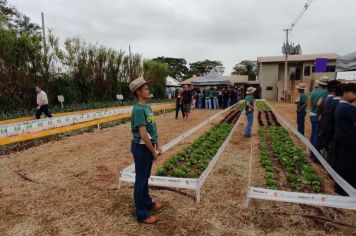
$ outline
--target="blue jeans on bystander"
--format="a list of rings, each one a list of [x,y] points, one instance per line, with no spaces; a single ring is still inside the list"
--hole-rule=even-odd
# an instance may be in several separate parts
[[[247,123],[244,134],[246,138],[247,137],[251,137],[251,132],[253,124],[253,120],[254,112],[252,112],[246,111]]]
[[[152,165],[153,160],[153,156],[145,144],[141,144],[131,143],[131,151],[134,157],[136,177],[135,175],[134,197],[134,201],[136,210],[136,217],[138,221],[142,221],[150,216],[150,210],[153,208],[154,204],[150,196],[149,195],[148,180],[150,176]]]
[[[319,151],[319,128],[320,124],[318,120],[317,121],[318,117],[316,116],[310,116],[310,119],[312,128],[310,140],[311,144]],[[311,151],[311,156],[314,161],[317,161],[317,159],[313,153]]]
[[[298,131],[303,135],[304,135],[305,127],[305,120],[306,112],[305,110],[303,111],[297,112],[297,121]]]

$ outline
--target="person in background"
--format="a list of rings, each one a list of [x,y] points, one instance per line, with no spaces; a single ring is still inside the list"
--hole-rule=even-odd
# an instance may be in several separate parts
[[[226,109],[228,107],[229,103],[229,90],[223,89],[223,95],[222,93],[223,99],[223,109]]]
[[[157,159],[159,155],[161,155],[162,151],[158,144],[157,125],[151,107],[145,103],[150,97],[150,91],[146,82],[143,78],[139,78],[132,81],[129,86],[130,92],[135,95],[137,102],[133,107],[131,118],[131,129],[133,136],[131,147],[131,151],[134,157],[135,167],[135,174],[134,199],[137,221],[141,223],[152,224],[156,223],[158,220],[156,216],[150,214],[150,210],[157,210],[162,208],[163,204],[153,201],[149,194],[148,181],[151,171],[153,161]]]
[[[349,83],[342,86],[342,98],[336,107],[334,115],[335,127],[334,139],[335,151],[335,169],[338,174],[353,187],[356,188],[356,160],[355,156],[356,138],[356,107],[351,104],[356,101],[356,83]],[[348,195],[337,183],[335,188],[336,192],[342,195]]]
[[[321,116],[320,118],[319,116],[321,113],[324,100],[327,96],[327,92],[326,88],[328,81],[328,77],[324,76],[318,81],[318,87],[317,87],[312,91],[311,95],[311,99],[310,106],[311,104],[310,120],[312,128],[310,140],[311,144],[319,151],[319,129]],[[313,153],[311,151],[311,158],[317,163],[317,159]]]
[[[46,92],[41,89],[40,86],[36,86],[35,88],[36,94],[37,92],[37,97],[36,101],[37,105],[35,114],[36,118],[36,119],[40,119],[42,113],[43,113],[48,117],[53,117],[52,114],[50,114],[48,107],[48,98]]]
[[[193,111],[196,107],[196,104],[197,92],[194,88],[192,91],[191,89],[192,97],[191,108]]]
[[[333,130],[334,126],[333,121],[334,112],[336,105],[334,98],[340,93],[339,91],[341,82],[337,80],[333,80],[328,82],[327,87],[328,94],[323,105],[321,116],[319,135],[320,139],[320,147],[321,152],[328,162],[332,165],[331,149],[330,151],[331,145],[333,138]]]
[[[219,108],[222,107],[223,107],[223,93],[221,89],[219,89],[218,92],[218,103],[219,101],[218,105],[219,103]]]
[[[210,95],[211,97],[210,87],[208,86],[205,90],[205,109],[211,109],[211,102]]]
[[[240,86],[237,91],[238,91],[237,94],[237,98],[238,102],[243,99],[243,90]]]
[[[183,111],[185,116],[185,120],[189,121],[189,115],[191,110],[191,106],[193,98],[192,93],[189,88],[188,85],[184,85],[183,90],[182,97]]]
[[[183,93],[182,89],[179,89],[176,97],[176,112],[175,119],[178,119],[179,112],[180,110],[182,112],[183,120],[185,116],[184,114],[182,100],[182,91]]]
[[[202,93],[199,88],[197,91],[197,96],[196,100],[197,108],[200,109],[202,108]]]
[[[305,127],[305,122],[306,110],[308,103],[308,97],[305,93],[306,85],[304,84],[300,84],[295,87],[299,90],[298,91],[299,95],[296,102],[297,106],[297,121],[298,131],[303,135],[304,135]]]
[[[216,85],[213,89],[212,94],[213,105],[213,109],[218,109],[219,107],[219,102],[218,98],[219,94],[217,90],[217,89]]]
[[[253,124],[254,108],[254,99],[253,95],[256,90],[256,88],[250,87],[249,86],[246,92],[245,103],[245,111],[247,119],[247,124],[244,132],[244,136],[247,138],[249,138],[253,135],[251,133]]]
[[[215,109],[213,101],[214,92],[214,88],[212,86],[210,89],[210,94],[209,101],[211,109]]]
[[[202,104],[201,102],[202,106],[202,109],[206,109],[205,98],[205,94],[206,90],[204,89],[203,88],[202,95]]]
[[[232,88],[231,92],[230,93],[230,102],[229,106],[231,106],[237,103],[237,92],[236,88]]]

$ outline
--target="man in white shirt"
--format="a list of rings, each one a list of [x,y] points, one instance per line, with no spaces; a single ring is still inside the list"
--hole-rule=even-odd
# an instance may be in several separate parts
[[[48,106],[48,98],[46,93],[38,86],[35,87],[35,88],[37,95],[37,100],[36,115],[36,119],[40,119],[42,112],[48,117],[52,117],[53,116],[49,113]]]

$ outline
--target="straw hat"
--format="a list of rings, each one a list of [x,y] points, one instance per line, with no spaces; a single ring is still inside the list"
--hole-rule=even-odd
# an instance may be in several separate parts
[[[302,83],[300,83],[295,87],[298,89],[305,90],[306,89],[306,85]]]
[[[327,85],[329,81],[329,77],[327,76],[323,76],[316,82],[320,85],[322,85],[326,86]]]
[[[129,85],[130,92],[133,93],[142,86],[148,83],[142,78],[144,77],[140,77],[132,81]]]
[[[216,90],[217,88],[217,86],[212,87]]]
[[[250,94],[256,91],[256,88],[252,87],[248,87],[246,93],[246,94]]]

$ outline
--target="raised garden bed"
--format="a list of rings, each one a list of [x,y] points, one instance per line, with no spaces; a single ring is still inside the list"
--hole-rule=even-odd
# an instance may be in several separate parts
[[[281,126],[276,117],[267,104],[262,101],[258,101],[256,105],[258,109],[258,122],[260,126],[259,131],[261,141],[259,146],[261,163],[265,170],[265,183],[268,188],[274,189],[287,187],[287,190],[302,192],[310,192],[319,193],[321,190],[321,182],[319,177],[311,166],[304,151],[297,147],[289,135],[289,134],[285,128]]]
[[[162,167],[158,169],[156,175],[152,175],[149,180],[149,186],[156,186],[174,188],[190,189],[196,191],[196,202],[200,203],[200,189],[204,183],[208,175],[212,169],[226,146],[229,142],[233,132],[236,128],[243,110],[243,106],[239,104],[220,112],[201,123],[163,146],[162,149],[164,152],[180,142],[199,129],[208,124],[213,120],[227,111],[230,111],[222,120],[221,122],[215,125],[207,132],[201,136],[190,145],[170,158]],[[121,171],[119,179],[119,185],[120,187],[122,182],[125,182],[135,183],[135,168],[133,164]]]

